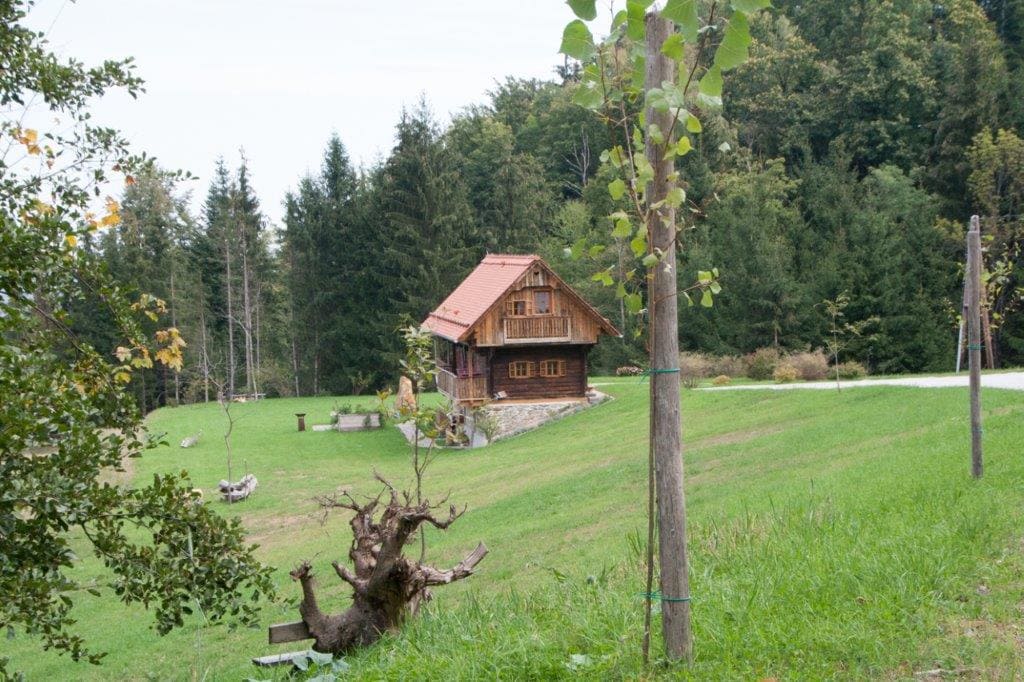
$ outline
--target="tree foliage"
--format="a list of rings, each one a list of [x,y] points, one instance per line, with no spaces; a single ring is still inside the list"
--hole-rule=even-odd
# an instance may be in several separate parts
[[[713,311],[681,310],[680,338],[692,349],[745,354],[764,344],[786,348],[823,347],[828,336],[815,304],[849,291],[849,318],[880,316],[876,338],[851,344],[846,353],[878,371],[941,370],[952,367],[959,300],[962,226],[971,213],[1015,215],[1012,195],[982,188],[999,164],[979,140],[983,132],[1007,154],[1024,118],[1024,102],[1014,84],[1021,63],[1020,2],[899,0],[895,2],[781,1],[731,24],[732,12],[762,8],[763,2],[717,3],[713,21],[705,20],[710,4],[675,0],[663,6],[680,28],[664,51],[679,60],[705,40],[689,90],[678,82],[651,94],[657,106],[684,111],[674,149],[686,257],[678,269],[682,289],[719,265],[722,292]],[[187,341],[182,373],[149,370],[130,384],[147,408],[173,401],[177,379],[183,400],[205,399],[207,376],[251,392],[250,373],[270,395],[361,391],[392,382],[401,354],[395,331],[410,320],[417,322],[461,280],[484,252],[537,252],[628,334],[625,340],[604,340],[590,357],[594,371],[609,371],[644,355],[641,337],[643,300],[644,241],[630,186],[643,187],[643,167],[633,176],[634,135],[609,125],[608,102],[618,107],[617,117],[635,119],[646,100],[638,97],[636,43],[644,2],[630,2],[604,36],[586,1],[569,4],[577,16],[564,37],[570,57],[551,79],[505,77],[486,96],[441,126],[424,101],[406,111],[396,126],[394,147],[377,162],[356,169],[344,150],[345,130],[327,142],[320,171],[298,180],[283,209],[277,250],[265,220],[252,297],[253,327],[255,367],[246,367],[243,317],[239,223],[225,223],[242,176],[223,167],[214,172],[201,216],[180,219],[187,236],[169,248],[182,256],[182,296],[163,295]],[[1002,219],[984,228],[993,238],[986,263],[999,287],[996,338],[1004,363],[1024,360],[1024,333],[1016,315],[1019,281],[1013,223]],[[109,319],[100,309],[86,320],[97,343],[115,347]],[[128,287],[138,278],[131,268],[111,267]],[[167,269],[155,282],[161,293],[167,289]]]
[[[87,244],[97,233],[131,221],[134,214],[113,199],[96,202],[107,182],[124,181],[134,197],[137,180],[150,171],[147,158],[131,154],[123,138],[114,130],[93,124],[87,108],[89,100],[117,87],[135,96],[142,86],[128,61],[110,61],[94,68],[55,56],[41,37],[23,26],[26,4],[9,2],[0,11],[0,54],[4,55],[0,99],[7,107],[0,129],[7,151],[0,166],[0,458],[0,627],[37,635],[44,646],[96,663],[101,657],[74,631],[74,604],[84,590],[151,607],[161,634],[179,625],[197,607],[213,622],[234,616],[251,621],[259,594],[272,591],[268,571],[255,560],[238,522],[224,519],[199,502],[185,474],[161,475],[135,489],[122,486],[111,476],[160,440],[144,431],[137,405],[125,388],[139,371],[161,365],[173,370],[181,367],[184,343],[176,327],[154,327],[166,310],[166,302],[147,293],[131,296],[110,277]],[[99,349],[74,330],[86,300],[102,306],[113,348]],[[42,132],[22,127],[20,105],[32,98],[42,101],[61,124]],[[82,584],[73,569],[83,552],[93,552],[108,569],[103,582]],[[139,234],[148,250],[165,248],[163,241]]]

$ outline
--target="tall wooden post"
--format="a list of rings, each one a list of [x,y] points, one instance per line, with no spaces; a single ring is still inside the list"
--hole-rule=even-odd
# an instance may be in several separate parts
[[[981,407],[980,403],[981,365],[981,248],[979,219],[977,215],[971,217],[969,230],[967,234],[968,266],[967,284],[968,288],[968,349],[970,380],[971,457],[971,472],[973,477],[980,478],[983,472]]]
[[[660,590],[662,602],[663,635],[668,659],[690,659],[692,654],[683,463],[681,448],[680,382],[679,370],[675,210],[665,205],[655,212],[649,224],[649,243],[665,255],[653,269],[650,276],[649,303],[651,342],[651,432],[655,464],[659,533]],[[646,90],[661,87],[662,82],[675,80],[675,63],[661,53],[661,47],[673,30],[673,24],[656,13],[651,13],[646,18],[647,39],[645,85]],[[656,174],[647,190],[647,206],[663,201],[673,184],[669,177],[674,171],[674,160],[664,158],[669,139],[657,145],[647,136],[646,155]],[[658,125],[667,137],[673,120],[671,114],[647,108],[646,123]]]

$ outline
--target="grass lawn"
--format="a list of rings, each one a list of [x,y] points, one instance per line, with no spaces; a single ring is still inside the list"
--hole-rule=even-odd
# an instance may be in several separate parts
[[[468,505],[468,513],[445,534],[428,533],[429,557],[439,565],[452,564],[482,539],[491,550],[476,577],[438,590],[427,612],[405,630],[348,659],[359,679],[504,679],[689,677],[693,679],[912,679],[915,670],[970,668],[981,678],[1013,679],[1023,674],[1024,634],[1018,627],[1024,592],[1024,392],[984,391],[986,476],[980,481],[970,480],[966,389],[862,388],[856,391],[787,391],[685,392],[683,404],[696,660],[690,668],[660,666],[645,674],[639,663],[641,570],[636,547],[644,525],[647,385],[632,379],[594,379],[617,400],[484,450],[442,452],[428,475],[425,489]],[[374,494],[373,468],[399,485],[410,482],[409,451],[396,429],[354,433],[296,432],[294,412],[307,412],[307,423],[324,422],[335,402],[373,403],[369,398],[277,399],[235,406],[235,478],[247,468],[261,483],[254,497],[231,508],[215,500],[215,483],[226,476],[222,414],[215,404],[159,410],[148,419],[152,431],[166,431],[170,444],[133,463],[135,479],[185,468],[221,512],[240,515],[263,559],[276,567],[281,600],[265,607],[264,625],[296,619],[297,589],[286,572],[301,559],[311,559],[322,582],[321,607],[342,610],[348,593],[329,565],[346,553],[350,534],[343,514],[321,521],[311,497],[343,487]],[[33,640],[19,634],[1,649],[30,680],[169,679],[237,680],[259,675],[248,658],[288,650],[289,645],[268,646],[265,629],[230,631],[224,627],[203,627],[200,618],[164,638],[155,634],[144,611],[124,607],[106,590],[103,597],[78,596],[78,628],[95,648],[111,652],[100,668],[39,651]],[[197,447],[183,451],[176,443],[197,430],[205,434]],[[82,558],[82,577],[103,576],[93,558]]]

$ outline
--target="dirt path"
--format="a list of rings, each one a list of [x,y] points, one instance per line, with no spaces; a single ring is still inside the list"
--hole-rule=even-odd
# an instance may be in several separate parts
[[[886,379],[866,379],[840,382],[841,388],[849,388],[869,386],[905,386],[927,388],[967,387],[969,378],[966,372],[959,375],[934,377],[920,376]],[[837,384],[833,381],[808,382],[779,384],[764,384],[729,386],[700,389],[709,391],[724,390],[766,390],[815,389],[835,389]],[[987,388],[995,388],[1024,391],[1024,371],[982,375],[982,387]]]

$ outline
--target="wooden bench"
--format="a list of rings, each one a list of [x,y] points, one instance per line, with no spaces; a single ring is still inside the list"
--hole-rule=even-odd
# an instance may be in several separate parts
[[[313,638],[304,620],[295,622],[273,625],[268,628],[268,644],[274,644],[300,641]],[[262,667],[269,667],[292,664],[294,657],[309,653],[309,649],[251,658],[253,664]]]

